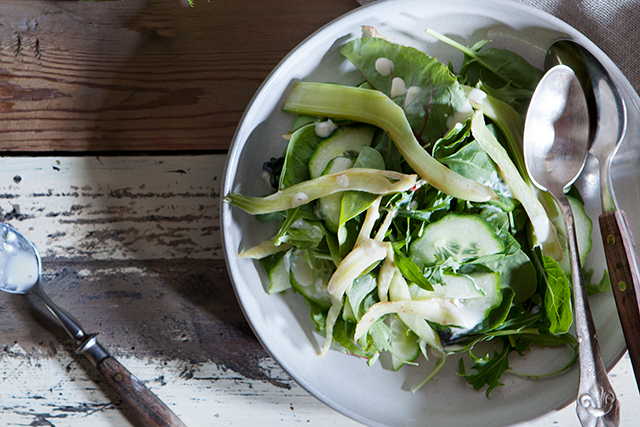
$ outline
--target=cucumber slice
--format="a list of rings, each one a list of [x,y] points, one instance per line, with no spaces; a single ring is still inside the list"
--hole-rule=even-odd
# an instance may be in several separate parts
[[[490,311],[502,304],[502,294],[500,290],[500,273],[494,272],[483,272],[464,275],[444,274],[445,286],[434,284],[434,291],[427,291],[414,284],[410,285],[410,291],[414,300],[426,300],[436,297],[454,301],[459,310],[458,317],[458,328],[450,328],[450,332],[456,337],[472,330],[489,316]],[[467,287],[471,282],[475,292]],[[470,297],[462,296],[470,292]]]
[[[567,195],[574,217],[575,228],[581,264],[583,267],[587,256],[591,249],[592,243],[591,237],[593,225],[591,219],[587,214],[583,205],[580,201],[573,197]],[[560,214],[552,219],[552,223],[556,228],[560,245],[562,249],[563,257],[558,264],[567,276],[571,276],[571,267],[564,222]]]
[[[330,261],[314,258],[309,261],[305,258],[305,251],[294,250],[290,258],[290,279],[291,287],[309,301],[314,303],[324,309],[330,308],[332,304],[331,296],[327,290],[327,285],[332,273],[331,265],[333,265]],[[313,263],[310,266],[309,262]]]
[[[449,214],[441,219],[426,226],[421,237],[417,238],[410,247],[410,254],[416,264],[422,267],[431,266],[450,257],[459,264],[481,256],[499,253],[504,251],[504,245],[497,237],[487,222],[479,216],[466,214]]]
[[[476,273],[466,276],[473,281],[476,287],[485,296],[478,298],[467,298],[459,300],[459,307],[462,314],[463,323],[460,329],[453,330],[454,334],[461,334],[469,331],[486,319],[491,310],[499,306],[502,300],[502,295],[500,291],[500,277],[499,273],[491,272],[485,273]]]
[[[290,273],[290,260],[291,250],[279,252],[260,259],[259,262],[267,274],[270,282],[267,292],[269,295],[281,292],[291,288]]]
[[[320,143],[309,161],[308,167],[311,180],[323,175],[339,172],[351,168],[363,146],[369,146],[372,142],[375,130],[372,126],[362,125],[352,125],[338,128],[327,138]],[[319,209],[325,220],[328,230],[334,233],[338,232],[342,199],[342,193],[338,193],[319,199],[318,204]]]
[[[434,289],[433,293],[429,292],[432,295],[446,298],[459,299],[464,299],[481,298],[486,296],[483,289],[477,285],[473,277],[468,275],[460,275],[448,273],[443,274],[444,285],[436,283],[431,283]]]
[[[391,353],[391,363],[393,371],[397,371],[398,370],[407,363],[414,362],[419,355],[420,350],[417,336],[396,316],[392,316],[390,323],[390,326],[392,333],[390,341]]]
[[[327,138],[319,144],[315,152],[311,157],[308,164],[310,179],[317,178],[323,174],[331,161],[339,157],[356,158],[361,150],[363,146],[371,144],[374,134],[374,129],[372,126],[360,125],[353,125],[351,126],[344,126],[337,129]]]
[[[318,208],[325,220],[327,228],[333,233],[337,233],[339,225],[341,208],[343,193],[335,193],[328,196],[323,197],[318,200]],[[355,159],[341,156],[331,160],[322,175],[325,175],[340,172],[344,170],[349,169],[354,165]]]

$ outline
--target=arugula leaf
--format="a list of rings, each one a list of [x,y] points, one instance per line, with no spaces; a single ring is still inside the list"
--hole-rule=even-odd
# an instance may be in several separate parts
[[[396,44],[380,38],[363,38],[349,42],[341,49],[341,53],[354,64],[371,86],[389,96],[391,95],[392,79],[401,78],[407,88],[414,87],[419,89],[419,93],[414,97],[408,97],[406,92],[391,98],[404,109],[407,118],[418,139],[424,146],[430,146],[449,130],[447,119],[459,111],[470,111],[470,105],[462,87],[447,67],[432,57],[414,48]],[[393,62],[394,66],[391,75],[383,76],[376,70],[375,63],[380,58],[385,58]]]
[[[324,228],[307,205],[304,205],[293,209],[288,210],[286,218],[274,239],[274,244],[279,245],[282,243],[289,243],[300,249],[311,249],[317,247],[323,239],[325,235]]]
[[[459,375],[464,377],[468,383],[478,390],[484,386],[488,386],[486,393],[488,399],[491,391],[497,387],[505,384],[499,382],[503,373],[509,369],[509,364],[508,357],[512,350],[506,343],[500,352],[494,350],[492,357],[488,354],[482,358],[476,358],[470,350],[469,353],[475,363],[471,368],[476,370],[477,374],[466,374],[463,359],[460,359],[460,371]]]

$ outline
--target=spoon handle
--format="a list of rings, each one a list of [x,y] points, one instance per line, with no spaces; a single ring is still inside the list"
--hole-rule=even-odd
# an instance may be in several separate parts
[[[571,207],[563,192],[554,195],[562,211],[566,230],[567,242],[571,260],[571,264],[576,330],[578,342],[580,373],[576,410],[582,426],[600,426],[615,427],[619,426],[620,409],[618,400],[610,383],[602,360],[594,323],[587,296],[577,243],[574,219]]]
[[[85,356],[92,362],[124,401],[128,403],[130,409],[138,418],[145,427],[187,427],[167,406],[140,381],[106,351],[98,341],[95,334],[87,334],[73,317],[60,308],[47,296],[38,283],[30,292],[39,298],[62,325],[69,335],[75,339],[79,346],[76,352]]]
[[[154,394],[138,379],[114,358],[109,356],[97,364],[97,368],[109,383],[128,404],[130,408],[145,427],[187,427],[155,394]]]
[[[640,276],[638,270],[638,256],[634,239],[628,224],[624,211],[614,211],[600,216],[599,221],[605,254],[614,297],[632,365],[634,370],[637,385],[640,389],[640,305],[639,301],[640,293]]]

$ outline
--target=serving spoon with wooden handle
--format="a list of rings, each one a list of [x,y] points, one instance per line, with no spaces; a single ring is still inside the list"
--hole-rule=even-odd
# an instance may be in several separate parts
[[[74,318],[62,310],[46,295],[41,286],[41,259],[35,245],[25,236],[10,226],[0,223],[0,289],[6,292],[16,294],[30,294],[36,296],[48,309],[60,323],[66,331],[78,344],[77,353],[86,356],[121,397],[145,427],[187,427],[184,423],[154,394],[139,380],[106,351],[98,341],[96,333],[87,333]]]

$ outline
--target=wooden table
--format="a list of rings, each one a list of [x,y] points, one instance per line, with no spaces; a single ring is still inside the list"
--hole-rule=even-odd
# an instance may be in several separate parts
[[[292,47],[330,20],[358,6],[356,0],[224,0],[198,1],[193,8],[178,0],[90,1],[4,1],[0,5],[0,151],[0,220],[19,228],[33,239],[43,255],[45,289],[56,302],[73,313],[88,330],[99,332],[102,343],[190,426],[229,425],[357,425],[322,404],[294,383],[259,344],[241,312],[224,265],[219,226],[220,183],[228,146],[244,108],[264,78]],[[0,297],[0,419],[3,425],[66,426],[112,426],[137,425],[129,409],[102,379],[89,362],[75,354],[75,345],[36,300],[3,293]],[[625,357],[611,375],[622,399],[638,400],[629,364]],[[578,425],[571,408],[530,425]]]

